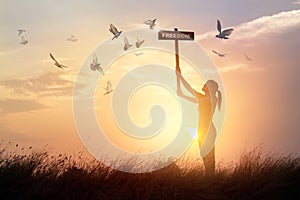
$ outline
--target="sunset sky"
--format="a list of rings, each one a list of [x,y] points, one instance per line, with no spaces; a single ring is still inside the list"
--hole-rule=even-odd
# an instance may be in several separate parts
[[[300,92],[297,88],[300,84],[300,56],[300,1],[292,0],[259,0],[245,1],[231,0],[225,1],[215,0],[207,1],[199,0],[135,1],[131,0],[123,1],[112,0],[108,1],[89,0],[85,1],[49,1],[22,1],[13,0],[0,2],[0,131],[1,139],[18,143],[22,146],[32,146],[38,148],[47,144],[57,151],[68,152],[78,151],[84,148],[78,136],[73,118],[72,99],[74,83],[81,66],[97,46],[112,37],[108,29],[111,22],[124,31],[145,28],[144,21],[157,18],[157,29],[172,29],[176,27],[182,30],[194,31],[196,41],[207,53],[218,68],[224,85],[226,104],[226,114],[223,131],[216,146],[217,158],[230,161],[238,157],[243,150],[261,145],[267,151],[281,154],[300,153],[299,112]],[[235,29],[229,40],[220,40],[216,37],[216,19],[220,19],[224,28],[231,27]],[[49,56],[50,51],[60,61],[70,67],[64,70],[56,68]],[[17,29],[27,29],[23,36],[30,42],[24,46],[19,44],[20,38],[17,34]],[[200,90],[203,83],[190,76],[186,70],[187,77],[195,89]],[[223,59],[212,53],[212,49],[229,54]],[[73,43],[66,40],[72,33],[79,41]],[[247,61],[244,54],[248,55],[253,61]],[[132,104],[132,112],[139,112],[135,108]],[[168,60],[168,54],[163,59]],[[126,60],[122,63],[126,67]]]

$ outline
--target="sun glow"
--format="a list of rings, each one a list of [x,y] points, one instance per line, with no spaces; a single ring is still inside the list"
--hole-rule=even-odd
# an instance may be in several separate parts
[[[197,128],[187,128],[187,130],[190,134],[190,136],[193,140],[197,141],[198,139],[198,135]]]

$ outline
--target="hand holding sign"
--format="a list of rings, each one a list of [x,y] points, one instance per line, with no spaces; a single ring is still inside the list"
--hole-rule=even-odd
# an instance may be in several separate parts
[[[180,87],[180,81],[181,71],[179,63],[179,53],[178,40],[188,40],[193,41],[194,39],[194,32],[180,31],[179,32],[177,28],[174,28],[174,31],[169,31],[163,30],[158,33],[158,39],[161,40],[175,40],[175,56],[176,66],[177,84],[177,93],[180,97],[180,94],[182,94],[182,91]]]

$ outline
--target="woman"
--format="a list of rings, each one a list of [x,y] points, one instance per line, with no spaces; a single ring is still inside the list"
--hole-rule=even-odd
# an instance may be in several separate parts
[[[176,68],[177,82],[177,94],[182,97],[190,101],[198,104],[198,113],[199,117],[198,126],[198,141],[200,153],[203,159],[205,170],[207,175],[213,175],[215,172],[215,148],[214,148],[216,136],[216,130],[212,120],[213,115],[215,111],[216,106],[218,103],[218,108],[220,111],[222,98],[221,93],[218,89],[218,84],[212,80],[208,80],[203,87],[202,90],[205,94],[204,95],[193,89],[187,81],[182,77],[180,68]],[[180,87],[180,80],[184,86],[194,97],[191,97],[184,95]]]

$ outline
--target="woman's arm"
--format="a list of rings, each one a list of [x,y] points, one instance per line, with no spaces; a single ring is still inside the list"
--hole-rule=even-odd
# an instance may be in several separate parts
[[[178,71],[178,69],[176,69],[177,83],[177,92],[178,96],[180,96],[184,98],[189,101],[194,102],[192,103],[197,103],[197,99],[196,98],[190,97],[186,95],[184,95],[183,91],[181,89],[180,84],[180,80],[181,72],[180,67]]]
[[[190,85],[183,77],[184,76],[180,75],[182,74],[177,72],[177,76],[182,82],[185,88],[194,96],[196,96],[197,91],[194,90]]]
[[[184,95],[184,94],[181,89],[181,88],[178,90],[177,91],[178,96],[180,96],[191,102],[196,103],[197,103],[197,99],[193,97],[188,97],[190,96]]]

